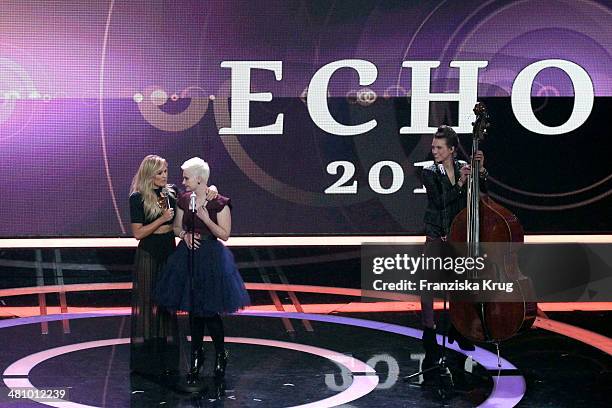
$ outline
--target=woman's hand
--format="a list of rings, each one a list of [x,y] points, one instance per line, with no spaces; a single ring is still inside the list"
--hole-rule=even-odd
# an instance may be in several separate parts
[[[213,185],[209,187],[206,192],[206,201],[211,201],[215,199],[216,199],[219,194],[217,190],[216,186]]]
[[[204,204],[204,206],[199,206],[197,210],[197,215],[206,225],[210,218],[210,217],[207,209]]]
[[[160,218],[162,219],[164,223],[173,220],[174,216],[174,209],[170,208],[165,210],[164,210]]]
[[[480,172],[484,172],[484,153],[480,150],[479,149],[473,157],[472,156],[472,161],[476,160],[480,162]]]
[[[183,239],[189,249],[193,248],[192,247],[192,234],[188,231],[183,237]],[[193,237],[193,243],[196,250],[200,247],[200,242],[201,236],[199,233],[195,233]]]
[[[460,177],[458,181],[457,180],[458,184],[460,182],[462,187],[467,181],[467,180],[471,173],[471,166],[469,165],[464,165],[460,170]]]

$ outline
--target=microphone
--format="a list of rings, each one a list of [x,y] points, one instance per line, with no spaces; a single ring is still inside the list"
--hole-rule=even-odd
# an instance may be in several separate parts
[[[189,209],[190,211],[195,212],[197,211],[196,204],[196,198],[197,196],[195,192],[192,192],[190,196],[190,200]]]
[[[161,196],[166,199],[166,206],[169,210],[171,208],[169,198],[170,192],[168,187],[163,187],[161,192]]]

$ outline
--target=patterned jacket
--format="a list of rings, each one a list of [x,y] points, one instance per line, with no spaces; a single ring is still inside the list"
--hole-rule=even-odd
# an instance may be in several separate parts
[[[435,164],[423,169],[421,177],[427,192],[427,207],[424,215],[425,233],[427,236],[434,239],[444,237],[448,234],[452,222],[456,216],[467,205],[467,183],[460,187],[456,182],[453,186],[444,171],[442,166]],[[454,172],[456,180],[458,180],[461,168],[467,164],[467,162],[455,160],[454,165],[455,169]],[[486,185],[482,181],[484,176],[481,176],[481,181],[480,186],[482,191],[486,193]]]

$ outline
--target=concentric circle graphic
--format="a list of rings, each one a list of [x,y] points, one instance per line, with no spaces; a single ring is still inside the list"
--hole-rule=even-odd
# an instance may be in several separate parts
[[[22,130],[26,128],[33,118],[34,113],[31,107],[21,115],[16,115],[19,106],[26,106],[23,102],[34,101],[43,99],[43,95],[38,92],[33,81],[27,71],[17,63],[11,59],[0,56],[0,91],[0,127],[0,140],[10,138],[19,134]]]
[[[353,373],[353,382],[349,388],[334,396],[320,401],[299,406],[301,408],[320,408],[331,407],[360,398],[375,389],[379,381],[374,369],[363,362],[329,350],[299,344],[260,339],[249,339],[259,343],[249,342],[241,338],[231,338],[235,342],[244,341],[248,344],[259,344],[274,347],[287,348],[321,356],[330,359]],[[522,399],[526,390],[525,378],[516,374],[517,368],[504,358],[479,347],[475,351],[469,352],[461,350],[456,343],[446,346],[459,353],[472,356],[478,363],[495,375],[495,385],[490,396],[478,407],[491,408],[501,406],[514,406]],[[43,351],[24,357],[13,363],[4,371],[4,383],[10,388],[33,386],[28,378],[5,377],[19,375],[26,376],[35,365],[54,356],[78,350],[116,344],[127,344],[130,339],[109,339],[105,340],[89,342],[65,346]],[[421,339],[422,330],[388,323],[338,316],[288,312],[241,312],[240,316],[301,319],[366,328]],[[79,319],[120,316],[127,313],[85,313],[81,314],[48,315],[29,318],[11,319],[0,322],[0,328],[68,319]],[[58,407],[81,408],[97,408],[85,405],[63,405],[76,403],[63,401],[55,403],[49,401],[47,405]],[[437,342],[442,343],[442,337],[438,334]]]
[[[352,357],[326,349],[294,343],[274,340],[237,337],[226,337],[225,341],[229,343],[253,345],[280,348],[302,352],[328,359],[348,370],[354,376],[353,381],[349,387],[338,394],[328,398],[294,407],[299,408],[315,407],[319,408],[332,407],[347,403],[362,397],[375,389],[380,379],[372,367]],[[130,338],[119,338],[115,339],[99,340],[68,345],[50,349],[30,355],[14,362],[4,371],[3,376],[27,376],[35,366],[52,358],[56,358],[68,353],[101,347],[130,344]],[[58,401],[36,401],[41,404],[55,407],[78,408],[97,408],[99,407],[68,401],[62,400]],[[28,378],[4,378],[5,384],[10,388],[35,388]]]
[[[404,39],[399,29],[393,40],[401,39],[396,51],[397,80],[393,69],[391,82],[379,88],[348,90],[346,94],[351,114],[364,106],[370,116],[385,99],[411,97],[406,80],[409,70],[401,68],[401,61],[421,56],[423,50],[431,50],[429,58],[442,61],[441,69],[432,71],[432,81],[440,85],[445,82],[448,90],[456,89],[455,77],[448,75],[447,61],[482,59],[491,60],[491,65],[480,73],[479,80],[489,96],[508,96],[520,65],[542,58],[539,47],[522,47],[527,50],[524,59],[515,58],[517,66],[507,63],[516,53],[516,48],[539,32],[550,33],[554,28],[572,31],[584,37],[594,50],[610,52],[610,34],[599,29],[612,15],[607,7],[588,1],[574,3],[564,0],[547,0],[508,2],[491,0],[475,4],[451,24],[437,42],[431,39],[431,31],[448,15],[450,2],[444,0],[427,6],[418,20],[406,25]],[[391,224],[394,220],[398,227],[415,230],[414,215],[420,208],[408,210],[405,197],[400,194],[382,197],[360,183],[359,194],[334,196],[316,188],[305,187],[298,181],[292,182],[262,161],[239,135],[219,135],[223,146],[242,174],[259,187],[288,203],[325,208],[337,208],[342,215],[348,206],[372,202],[386,210]],[[212,99],[217,128],[230,127],[229,100],[229,82],[222,83],[218,89],[203,89],[193,78],[189,78],[192,85],[181,91],[164,84],[134,91],[133,98],[143,118],[154,127],[166,132],[180,133],[197,125],[206,114]],[[420,135],[403,135],[398,138],[386,138],[384,145],[363,137],[355,138],[354,155],[358,171],[370,169],[374,164],[383,160],[394,160],[405,170],[404,186],[420,187],[414,164],[420,162],[428,150],[429,139]],[[571,203],[555,201],[548,204],[530,204],[526,197],[538,197],[553,200],[559,197],[571,197],[578,191],[585,193],[604,183],[610,175],[605,174],[603,179],[573,191],[549,194],[520,190],[490,176],[491,183],[520,195],[524,193],[525,199],[492,194],[497,200],[517,207],[539,211],[558,211],[592,204],[612,194],[612,189],[598,191],[587,197],[576,197]],[[389,18],[384,7],[377,5],[365,16],[360,38],[353,54],[345,58],[377,58],[376,37],[369,35],[383,19]],[[127,233],[117,203],[106,150],[104,110],[100,107],[100,126],[107,180],[116,216],[123,233]],[[534,107],[534,111],[543,110],[549,98],[567,94],[567,89],[535,80],[533,93],[543,97],[543,104]],[[315,33],[311,46],[312,58],[308,58],[302,72],[315,71],[324,63],[323,34],[317,38]],[[104,95],[104,59],[111,25],[114,1],[111,1],[107,18],[100,76],[100,97]],[[554,9],[560,11],[552,18],[526,18],[520,25],[507,23],[517,21],[516,15],[539,15],[525,11]],[[290,96],[305,102],[308,89],[300,82],[299,89],[290,89],[294,84],[284,77],[280,87],[295,94]],[[330,7],[323,11],[317,29],[334,29],[333,22],[337,9]],[[190,99],[184,111],[174,114],[163,111],[162,106],[169,101],[177,102],[184,98]],[[303,134],[314,139],[312,153],[322,162],[329,157],[323,144],[311,134]],[[200,68],[207,63],[207,43],[202,40],[198,52],[198,63]],[[432,107],[434,117],[449,117],[449,109]],[[604,78],[608,73],[589,68],[595,78]],[[398,122],[393,113],[385,114],[383,119]],[[406,139],[419,140],[407,149]],[[602,79],[598,83],[605,87],[611,81]],[[274,109],[262,103],[261,110]],[[292,71],[283,66],[284,75]],[[382,73],[376,84],[384,82]],[[281,48],[275,55],[284,55]],[[382,19],[367,25],[378,17]]]
[[[475,52],[480,52],[492,59],[513,53],[511,47],[519,47],[521,43],[515,43],[531,33],[540,33],[546,30],[557,30],[561,27],[568,32],[580,33],[591,42],[593,47],[605,49],[609,57],[612,53],[612,33],[599,28],[607,26],[612,13],[609,9],[591,1],[568,2],[563,0],[540,0],[538,1],[520,1],[511,3],[497,9],[483,18],[479,16],[475,26],[466,33],[458,29],[456,33],[464,34],[451,59],[463,59]],[[579,200],[568,204],[534,205],[504,197],[497,194],[491,194],[497,200],[520,208],[543,211],[561,211],[581,207],[598,201],[612,194],[612,188],[590,198]],[[562,193],[542,193],[526,191],[514,188],[491,177],[492,182],[513,192],[527,196],[550,198],[565,197],[585,192],[602,184],[611,178],[612,174],[608,174],[598,181],[579,189]],[[560,96],[562,91],[551,85],[536,82],[535,93],[539,96]],[[505,21],[513,21],[519,14],[535,16],[519,26],[513,27],[512,31],[496,29]],[[538,19],[538,10],[552,8],[561,12]],[[448,42],[443,56],[456,39],[451,37]],[[566,59],[573,59],[571,47],[568,47]],[[592,75],[601,75],[594,69],[588,69]],[[596,84],[605,84],[607,81],[592,81]],[[542,105],[534,110],[543,109]],[[487,35],[494,31],[496,35]],[[514,77],[519,72],[512,72]],[[539,56],[533,55],[533,60]]]

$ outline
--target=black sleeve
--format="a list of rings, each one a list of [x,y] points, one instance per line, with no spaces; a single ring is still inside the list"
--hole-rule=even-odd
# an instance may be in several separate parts
[[[463,187],[460,187],[457,182],[445,195],[445,198],[447,202],[445,206],[443,202],[442,186],[441,186],[439,181],[435,179],[436,175],[434,171],[424,169],[422,173],[422,180],[427,192],[428,199],[434,206],[437,210],[441,210],[449,203],[458,199],[462,194]]]
[[[435,177],[435,172],[427,170],[422,170],[422,181],[424,186],[426,190],[428,200],[433,204],[436,209],[442,208],[442,201],[441,186],[436,182]]]
[[[429,237],[434,239],[439,238],[445,235],[445,234],[441,227],[438,225],[433,224],[429,223],[425,223],[425,235]]]
[[[137,223],[144,224],[145,220],[144,207],[142,199],[141,194],[137,192],[131,194],[129,199],[130,203],[130,213],[131,223]]]

